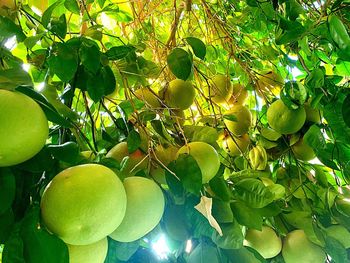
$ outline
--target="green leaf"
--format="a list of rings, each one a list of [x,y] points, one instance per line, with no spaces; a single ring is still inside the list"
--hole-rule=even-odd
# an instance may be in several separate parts
[[[348,48],[350,45],[350,38],[346,28],[340,19],[340,18],[335,15],[331,15],[328,19],[329,28],[330,34],[335,43],[337,44],[339,48],[343,50]]]
[[[11,20],[7,17],[3,16],[0,15],[0,29],[1,27],[0,34],[0,42],[1,42],[11,37],[16,36],[16,38],[17,42],[21,42],[25,40],[26,36],[25,35],[19,26],[17,25]]]
[[[20,225],[17,224],[11,234],[8,240],[6,241],[4,249],[2,255],[2,262],[5,263],[29,263],[24,260],[23,251],[23,241],[21,237],[20,236]]]
[[[231,203],[231,208],[233,212],[233,214],[236,219],[238,223],[249,228],[255,229],[261,231],[262,227],[263,220],[262,216],[253,209],[245,205],[243,202],[239,201],[235,201]]]
[[[258,263],[262,263],[268,262],[261,257],[262,256],[257,255],[252,251],[249,249],[245,247],[241,247],[243,248],[237,249],[223,250],[224,254],[230,259],[233,260],[230,262]]]
[[[55,18],[51,19],[51,21],[48,27],[48,28],[51,32],[55,33],[60,37],[63,39],[64,39],[67,33],[67,27],[66,18],[65,14],[62,14],[59,18]]]
[[[218,223],[232,223],[234,219],[233,216],[233,214],[231,210],[230,204],[231,203],[222,201],[219,199],[213,198],[212,201],[212,215]]]
[[[185,125],[183,128],[186,138],[187,138],[191,141],[198,141],[205,142],[209,144],[215,145],[216,142],[218,138],[218,133],[216,129],[212,127],[206,126],[201,126]]]
[[[234,190],[235,188],[234,195],[235,195],[237,199],[239,199],[244,202],[248,205],[254,208],[261,208],[271,203],[274,199],[274,195],[268,189],[260,180],[251,178],[247,178],[241,180],[234,185]]]
[[[327,237],[325,240],[326,244],[325,249],[328,255],[337,263],[345,263],[349,262],[347,250],[344,247],[338,240],[332,237],[328,236]]]
[[[101,67],[100,62],[100,51],[96,43],[90,40],[85,39],[82,43],[79,50],[79,57],[81,61],[81,62],[87,70],[95,74],[100,68]]]
[[[210,245],[204,242],[203,242],[196,246],[190,254],[187,260],[187,263],[208,263],[206,262],[215,263],[220,263],[220,261],[219,256],[217,248]]]
[[[189,192],[198,195],[201,189],[202,185],[202,176],[201,171],[196,161],[191,155],[187,154],[180,154],[175,163],[175,170],[173,170],[182,183],[184,188],[185,189]]]
[[[68,249],[66,245],[62,240],[55,236],[49,233],[45,230],[39,226],[40,210],[39,208],[32,208],[25,217],[22,224],[20,234],[23,240],[23,253],[26,263],[69,263]]]
[[[238,120],[236,116],[231,114],[227,115],[229,114],[225,114],[224,116],[223,114],[223,118],[230,121],[237,122]]]
[[[0,194],[0,198],[1,202],[0,203],[0,215],[2,214],[10,208],[15,197],[16,191],[16,183],[15,178],[12,172],[9,168],[0,168],[0,190],[1,188]]]
[[[135,152],[140,146],[141,144],[141,139],[140,135],[137,131],[133,130],[128,134],[127,141],[128,152],[131,153]]]
[[[349,95],[344,99],[342,107],[342,113],[343,119],[346,125],[350,128],[350,95]]]
[[[62,81],[67,82],[71,80],[74,76],[77,70],[78,66],[78,58],[77,54],[71,47],[64,43],[58,43],[53,46],[49,56],[47,60],[49,65],[51,75],[52,74],[56,74]]]
[[[194,37],[188,37],[184,39],[186,40],[186,42],[190,45],[195,55],[199,58],[203,60],[204,60],[206,53],[206,47],[204,43],[199,39]]]
[[[187,80],[190,75],[192,71],[192,64],[193,62],[191,57],[190,54],[183,49],[181,48],[176,48],[171,51],[167,58],[167,62],[170,69],[173,74],[178,78],[183,80]]]
[[[112,70],[109,66],[105,66],[101,68],[97,74],[89,74],[89,76],[87,82],[87,90],[89,95],[94,102],[98,102],[103,96],[110,94],[114,91],[116,86],[116,82],[115,77]]]
[[[286,106],[291,109],[295,109],[299,108],[299,106],[304,104],[307,99],[308,95],[306,88],[299,82],[298,82],[292,81],[294,82],[287,82],[282,90],[280,95],[282,100]]]
[[[140,100],[133,100],[133,103],[127,100],[125,100],[118,105],[122,110],[126,116],[128,118],[135,110],[139,110],[143,108],[144,104],[145,103]]]
[[[73,13],[78,15],[80,14],[80,10],[79,6],[77,2],[77,0],[65,0],[64,5],[67,9],[68,10]]]
[[[77,161],[80,151],[79,146],[74,142],[66,142],[66,143],[59,145],[49,145],[48,148],[53,156],[59,160],[65,162],[73,164]]]
[[[0,244],[4,244],[8,239],[12,231],[15,221],[15,216],[12,209],[8,209],[8,210],[0,214]]]
[[[212,239],[215,244],[219,247],[223,249],[238,249],[243,247],[243,242],[244,238],[241,227],[238,223],[234,221],[233,223],[226,224],[222,224],[220,225],[223,232],[223,236],[221,236],[215,231],[212,236]]]
[[[172,192],[175,197],[179,198],[183,198],[184,196],[185,190],[182,184],[178,178],[176,178],[174,174],[170,173],[169,170],[173,172],[174,173],[175,173],[176,165],[175,160],[168,165],[169,171],[168,169],[165,169],[165,173],[166,181],[168,185],[171,192]]]
[[[0,82],[1,88],[6,89],[12,90],[21,85],[28,86],[32,86],[32,81],[28,73],[23,70],[24,69],[18,68],[14,68],[10,69],[0,70]]]
[[[130,53],[134,53],[136,49],[134,46],[129,45],[125,45],[123,46],[115,46],[111,48],[105,53],[107,56],[109,60],[118,60],[127,57]]]
[[[20,86],[16,88],[16,90],[30,97],[36,101],[41,107],[45,113],[48,120],[52,122],[67,128],[71,127],[71,125],[69,121],[68,121],[59,114],[53,106],[49,103],[45,97],[31,88],[23,86]]]
[[[62,0],[60,0],[55,2],[46,9],[42,16],[42,18],[41,20],[44,27],[47,27],[49,24],[52,18],[52,14],[55,8],[59,6],[63,3]]]
[[[295,21],[298,17],[300,14],[304,14],[305,12],[304,8],[296,1],[294,0],[288,0],[290,1],[286,1],[287,14],[289,18],[293,21]]]
[[[110,238],[108,240],[108,253],[106,258],[105,263],[112,263],[119,262],[116,260],[124,261],[128,261],[135,253],[139,247],[140,245],[140,241],[139,240],[132,242],[118,242]]]
[[[223,177],[215,176],[214,178],[209,181],[209,183],[211,190],[216,194],[214,195],[224,201],[230,201],[232,194],[229,188],[227,183]]]
[[[280,29],[276,32],[276,37],[275,41],[277,45],[279,45],[291,43],[298,41],[301,36],[302,36],[306,29],[304,28],[302,24],[297,21],[291,21],[286,19],[281,16],[279,16],[280,20],[279,21],[279,25]]]
[[[305,81],[305,85],[312,90],[317,89],[315,88],[320,88],[324,86],[324,74],[323,70],[319,68],[315,68],[307,77]]]

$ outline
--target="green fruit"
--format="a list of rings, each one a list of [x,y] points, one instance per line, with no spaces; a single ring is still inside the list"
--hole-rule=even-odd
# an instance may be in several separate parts
[[[250,162],[253,169],[256,170],[265,170],[267,163],[267,154],[265,148],[263,148],[263,147],[259,145],[250,150],[249,155]]]
[[[346,249],[350,248],[350,233],[344,226],[340,225],[332,225],[325,230],[327,234],[327,236],[329,236],[339,241]]]
[[[237,136],[240,136],[248,132],[249,129],[252,124],[252,116],[250,111],[245,106],[239,105],[234,105],[229,111],[225,112],[225,115],[232,115],[236,117],[237,121],[233,121],[226,119],[225,118],[224,122],[230,132]]]
[[[132,242],[144,236],[156,227],[160,220],[163,214],[165,206],[165,200],[161,189],[153,180],[142,177],[129,177],[124,180],[124,185],[127,197],[127,206],[125,216],[121,224],[110,236],[112,238],[120,242]]]
[[[316,156],[315,152],[313,150],[309,145],[304,142],[303,138],[300,139],[300,140],[291,147],[294,154],[297,159],[304,161],[308,161],[314,159]]]
[[[138,149],[132,153],[129,153],[128,149],[127,142],[121,142],[112,148],[106,155],[107,158],[112,158],[119,162],[120,163],[122,163],[123,159],[127,157],[125,165],[123,162],[123,166],[121,170],[121,174],[126,176],[130,176],[136,173],[141,170],[146,169],[148,164],[148,158],[146,158],[146,156],[142,151]]]
[[[278,99],[270,105],[267,111],[267,119],[270,126],[272,128],[276,131],[281,134],[291,134],[295,133],[301,129],[304,124],[306,119],[306,115],[304,107],[301,107],[295,110],[291,110],[285,105],[281,99]]]
[[[229,155],[234,156],[238,156],[245,153],[247,150],[250,143],[249,135],[245,134],[240,137],[234,137],[234,139],[229,136],[224,139],[222,145],[225,151],[227,151]]]
[[[56,175],[46,188],[43,194],[41,202],[41,212],[43,221],[48,229],[62,239],[66,243],[74,245],[87,245],[98,241],[105,237],[114,231],[121,223],[126,211],[126,194],[122,183],[114,172],[108,168],[104,166],[96,164],[86,164],[69,168]]]
[[[188,108],[193,104],[196,93],[194,88],[190,82],[179,79],[175,79],[169,83],[169,87],[166,90],[164,96],[165,101],[168,106],[172,108],[176,108],[182,110],[184,110]]]
[[[141,100],[145,102],[147,106],[149,106],[153,108],[160,108],[161,106],[161,104],[159,98],[154,94],[147,88],[141,88],[135,91],[135,93],[136,97]]]
[[[320,123],[321,121],[321,115],[320,111],[311,107],[310,105],[306,104],[304,106],[306,114],[306,121],[308,121],[316,123]]]
[[[303,230],[295,230],[289,233],[288,233],[283,243],[282,253],[285,263],[324,263],[326,259],[326,255],[320,246],[313,243],[308,239]]]
[[[278,255],[280,252],[282,248],[282,242],[280,238],[276,234],[274,230],[270,227],[266,226],[262,226],[262,231],[257,230],[253,229],[248,229],[246,233],[245,239],[243,244],[256,250],[262,256],[266,259],[272,258]]]
[[[80,156],[82,156],[82,157],[91,161],[96,157],[93,151],[89,150],[84,151],[80,152]]]
[[[230,99],[229,100],[229,104],[231,105],[238,104],[243,105],[245,102],[248,96],[248,92],[247,91],[241,84],[237,83],[236,83],[232,85],[233,87],[233,93]]]
[[[223,103],[227,103],[232,95],[233,89],[232,85],[230,81],[229,77],[228,77],[224,75],[217,75],[215,76],[209,80],[209,88],[208,95],[214,102],[219,104]]]
[[[155,160],[159,162],[159,160],[162,164],[167,165],[171,162],[175,160],[177,157],[178,148],[172,145],[170,145],[167,147],[165,147],[161,145],[157,145],[154,150],[155,157],[154,158]]]
[[[41,150],[45,144],[49,131],[47,118],[39,105],[31,98],[21,93],[0,89],[0,167],[12,166],[23,162],[31,158]]]
[[[190,154],[196,161],[201,171],[202,175],[202,182],[203,184],[208,182],[215,176],[219,169],[220,165],[219,155],[215,149],[210,145],[204,142],[191,142],[184,146],[179,149],[177,156],[181,154]]]
[[[79,246],[75,245],[71,245],[67,244],[69,253],[69,263],[104,263],[105,259],[107,255],[108,247],[108,242],[107,238],[103,238],[103,239],[94,243],[87,245],[83,245]]]

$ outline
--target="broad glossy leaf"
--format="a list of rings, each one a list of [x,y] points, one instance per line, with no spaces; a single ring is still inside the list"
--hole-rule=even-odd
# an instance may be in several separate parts
[[[1,27],[0,34],[0,41],[3,41],[11,37],[16,36],[16,40],[19,42],[24,41],[24,40],[26,37],[25,35],[19,26],[17,25],[11,20],[7,17],[3,16],[0,15],[0,29]]]
[[[135,152],[140,146],[141,142],[141,138],[139,133],[137,131],[133,130],[131,130],[127,138],[127,142],[128,152],[131,153]]]
[[[234,216],[238,223],[249,228],[260,230],[262,229],[263,218],[262,217],[257,211],[245,205],[243,202],[239,201],[235,201],[231,203],[231,208]]]
[[[183,80],[187,80],[190,75],[192,71],[192,58],[188,52],[181,48],[176,48],[171,51],[167,58],[167,62],[170,69],[173,74],[178,78]]]
[[[109,60],[118,60],[126,57],[131,53],[135,52],[136,48],[133,46],[127,45],[123,45],[125,46],[115,46],[107,50],[106,54]]]
[[[188,263],[208,263],[206,262],[215,263],[220,263],[220,260],[217,248],[206,243],[202,242],[191,252],[187,260]]]
[[[16,184],[15,177],[11,170],[8,168],[0,168],[0,190],[1,188],[0,195],[0,216],[11,207],[12,203],[14,200],[16,192]]]
[[[78,15],[80,14],[80,10],[79,6],[77,2],[77,0],[65,0],[64,3],[64,5],[67,9],[68,10],[73,13]]]
[[[58,159],[65,162],[73,164],[77,161],[79,154],[80,150],[78,145],[74,142],[66,142],[66,143],[59,145],[49,145],[48,148],[53,156]]]
[[[203,60],[205,58],[206,52],[206,47],[204,43],[199,39],[194,37],[188,37],[184,39],[186,40],[186,42],[191,46],[194,53],[197,57]]]
[[[0,214],[0,243],[4,244],[8,239],[13,229],[13,228],[15,221],[15,216],[11,208],[6,211]]]
[[[344,121],[349,128],[350,128],[350,95],[349,95],[344,99],[342,107],[342,113]]]
[[[6,89],[12,90],[21,85],[28,86],[32,86],[32,81],[28,73],[26,72],[21,68],[14,68],[10,69],[0,70],[0,82],[1,88]]]
[[[95,74],[101,67],[100,62],[100,58],[101,56],[100,51],[96,43],[90,40],[85,39],[82,43],[79,50],[79,57],[81,61],[81,62],[87,70]]]
[[[223,224],[221,226],[223,233],[222,237],[215,232],[212,237],[213,242],[219,247],[223,249],[238,249],[243,247],[243,242],[244,238],[241,227],[235,220],[233,223]]]

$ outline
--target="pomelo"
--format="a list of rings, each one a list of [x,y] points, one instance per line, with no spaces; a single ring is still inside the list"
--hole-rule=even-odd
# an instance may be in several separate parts
[[[69,253],[69,263],[104,263],[108,250],[108,242],[107,238],[103,238],[103,239],[94,243],[87,245],[71,245],[67,244]]]
[[[102,239],[114,231],[120,224],[124,217],[126,209],[126,194],[122,183],[116,174],[110,169],[104,166],[97,164],[85,164],[66,169],[55,176],[47,186],[43,194],[41,202],[41,213],[43,221],[49,231],[55,234],[65,242],[72,245],[85,245],[94,243]]]
[[[12,166],[23,162],[31,158],[41,150],[45,144],[49,132],[48,121],[41,107],[31,98],[21,93],[0,89],[0,167]]]
[[[208,81],[209,83],[208,94],[207,94],[214,102],[219,104],[223,103],[227,103],[232,95],[233,89],[232,85],[228,76],[224,75],[216,75]]]
[[[240,105],[234,105],[229,111],[225,112],[224,116],[225,115],[231,115],[235,116],[237,120],[236,121],[232,121],[227,119],[224,119],[224,123],[226,124],[228,130],[237,136],[240,136],[248,132],[249,129],[252,124],[252,115],[248,108],[244,106]]]
[[[166,103],[169,107],[184,110],[188,108],[193,104],[196,93],[194,88],[191,83],[192,82],[182,80],[180,79],[175,79],[170,82],[168,88],[165,90],[164,97]]]
[[[304,124],[306,119],[306,115],[304,107],[300,107],[294,110],[288,108],[280,98],[270,105],[267,111],[267,115],[268,125],[276,131],[281,134],[292,134],[298,132],[302,128]]]
[[[141,100],[145,102],[147,106],[149,106],[153,108],[160,108],[161,106],[161,104],[157,96],[151,92],[148,88],[144,87],[143,88],[137,89],[135,92],[136,97]]]
[[[316,155],[312,148],[301,138],[300,140],[291,147],[294,154],[297,159],[304,161],[308,161],[313,159],[317,156]]]
[[[240,137],[234,137],[234,139],[229,136],[228,136],[223,140],[222,145],[223,149],[230,155],[233,156],[238,156],[246,152],[250,143],[249,135],[245,134]]]
[[[243,87],[244,86],[238,83],[236,83],[232,85],[233,89],[233,93],[230,99],[229,100],[229,104],[231,105],[238,104],[243,105],[245,102],[248,96],[248,94],[247,90]]]
[[[203,142],[191,142],[178,149],[177,156],[181,154],[190,154],[196,161],[201,171],[202,175],[202,183],[207,183],[215,176],[219,169],[220,165],[219,155],[218,154],[214,147],[213,147],[207,143]]]
[[[161,188],[152,180],[147,178],[134,176],[126,178],[123,183],[126,191],[127,199],[127,206],[125,216],[122,222],[114,232],[110,234],[110,237],[119,242],[132,242],[144,236],[156,227],[162,217],[165,206],[165,200]]]

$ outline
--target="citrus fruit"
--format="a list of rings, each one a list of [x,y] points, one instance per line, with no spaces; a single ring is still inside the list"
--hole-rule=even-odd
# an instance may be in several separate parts
[[[198,165],[201,171],[202,175],[202,183],[207,183],[215,176],[219,169],[220,165],[219,155],[218,154],[214,147],[213,147],[207,143],[203,142],[191,142],[178,149],[177,156],[181,154],[190,154],[194,158]]]
[[[69,253],[69,263],[104,263],[105,259],[107,255],[108,247],[108,242],[107,238],[103,238],[103,239],[94,243],[87,245],[71,245],[67,244],[68,249]]]
[[[216,75],[208,81],[209,83],[208,94],[207,94],[214,102],[219,104],[222,103],[228,102],[228,101],[232,95],[233,89],[229,78],[225,75]]]
[[[248,96],[248,93],[246,89],[240,84],[238,83],[236,83],[232,85],[233,89],[233,93],[230,99],[229,100],[229,104],[233,105],[234,104],[238,104],[243,105],[245,102]]]
[[[316,157],[315,153],[311,147],[301,138],[300,140],[291,147],[294,154],[296,158],[300,160],[307,161],[314,159]]]
[[[270,227],[266,226],[262,226],[262,230],[261,231],[253,229],[248,229],[246,233],[245,239],[243,244],[256,250],[261,255],[266,259],[275,257],[279,254],[282,248],[282,242],[280,238],[276,234],[274,230]]]
[[[157,96],[151,92],[148,88],[144,87],[144,88],[137,89],[135,92],[136,97],[141,100],[145,102],[147,106],[149,106],[153,108],[160,108],[161,106],[161,104]]]
[[[324,263],[326,259],[326,255],[321,247],[311,242],[306,236],[304,231],[299,229],[300,230],[295,230],[287,234],[284,240],[283,244],[282,253],[285,263],[294,263],[298,262],[309,263]]]
[[[228,119],[224,119],[224,123],[226,124],[227,129],[235,135],[240,136],[248,132],[249,129],[252,123],[252,117],[251,113],[247,107],[240,105],[234,105],[229,111],[225,112],[225,115],[231,115],[235,116],[237,120],[233,121],[232,121]]]
[[[126,191],[127,199],[127,206],[125,216],[122,222],[119,226],[110,236],[112,238],[120,242],[132,242],[142,237],[154,229],[159,222],[164,212],[165,202],[162,191],[158,185],[152,180],[147,178],[135,176],[126,178],[123,183]]]
[[[250,143],[249,135],[245,134],[240,137],[234,137],[234,139],[229,136],[228,136],[223,140],[222,145],[225,151],[227,151],[229,155],[234,156],[238,156],[246,152]]]
[[[190,82],[179,79],[175,79],[170,82],[168,87],[165,92],[164,97],[166,103],[169,107],[184,110],[188,108],[193,104],[195,96],[196,93],[194,88]]]
[[[310,105],[306,104],[304,106],[306,114],[306,121],[308,121],[316,123],[320,123],[321,121],[321,115],[320,111],[311,107]]]
[[[304,124],[306,119],[306,115],[305,110],[303,107],[293,110],[288,108],[280,98],[270,105],[267,111],[267,115],[268,125],[276,131],[281,134],[291,134],[295,133],[301,129]]]
[[[31,98],[21,93],[0,89],[0,167],[11,166],[21,163],[31,158],[41,150],[45,144],[49,131],[48,122],[46,117],[40,106]]]
[[[126,194],[122,183],[118,177],[113,171],[106,167],[98,164],[85,164],[66,169],[55,176],[47,186],[43,194],[41,202],[41,209],[42,219],[49,231],[55,234],[68,244],[77,245],[84,245],[91,244],[100,240],[114,231],[122,221],[126,210]]]

